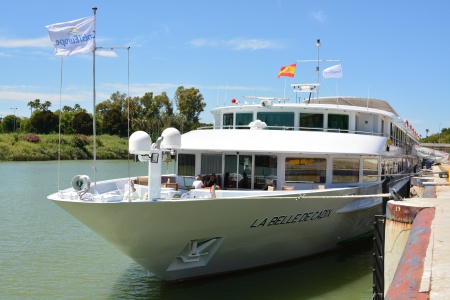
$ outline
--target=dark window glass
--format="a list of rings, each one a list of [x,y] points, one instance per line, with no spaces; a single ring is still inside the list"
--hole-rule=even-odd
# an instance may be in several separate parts
[[[193,154],[178,154],[178,175],[183,176],[195,176],[195,155]]]
[[[300,113],[300,124],[301,130],[322,130],[323,128],[323,121],[324,117],[323,114],[309,113]]]
[[[275,127],[277,128],[268,128],[271,129],[281,129],[278,127],[283,127],[284,130],[285,129],[293,130],[294,124],[294,113],[288,112],[261,112],[257,113],[257,119],[262,121],[266,123],[268,127],[269,126]],[[288,128],[284,128],[285,127],[290,127]]]
[[[349,128],[349,117],[348,115],[334,114],[329,114],[328,117],[328,129],[336,129],[340,131],[347,131]]]

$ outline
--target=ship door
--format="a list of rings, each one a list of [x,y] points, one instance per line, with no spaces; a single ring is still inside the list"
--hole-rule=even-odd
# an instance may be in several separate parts
[[[238,185],[239,188],[247,189],[251,189],[252,185],[252,156],[248,155],[239,155],[239,172],[242,176],[242,177]]]
[[[252,155],[225,155],[224,184],[223,182],[224,188],[236,189],[234,188],[250,189],[252,185]]]

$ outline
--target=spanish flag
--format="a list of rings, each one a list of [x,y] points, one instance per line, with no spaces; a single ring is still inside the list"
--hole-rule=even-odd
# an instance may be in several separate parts
[[[296,64],[292,64],[290,65],[281,67],[280,72],[278,74],[278,78],[280,78],[282,76],[294,77],[294,75],[296,68]]]

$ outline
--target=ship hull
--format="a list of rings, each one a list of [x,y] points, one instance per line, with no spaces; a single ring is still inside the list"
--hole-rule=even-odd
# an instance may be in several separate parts
[[[373,217],[381,212],[381,198],[358,198],[351,195],[371,195],[381,193],[380,183],[371,186],[311,191],[285,191],[260,193],[254,196],[243,194],[239,197],[225,197],[226,192],[218,193],[216,199],[207,198],[169,199],[158,201],[140,201],[111,203],[67,200],[58,198],[59,193],[48,196],[51,200],[134,260],[163,280],[170,281],[190,279],[258,267],[296,259],[332,250],[371,233],[373,228]]]

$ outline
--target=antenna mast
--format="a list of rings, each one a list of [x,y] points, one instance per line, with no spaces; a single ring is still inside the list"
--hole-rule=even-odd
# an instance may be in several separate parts
[[[316,70],[317,78],[316,82],[318,83],[316,97],[317,100],[319,96],[320,74],[319,72],[320,68],[319,63],[320,65],[320,55],[319,57],[320,51],[319,52],[321,43],[320,40],[320,39],[317,39],[316,43],[317,49],[317,65]]]

